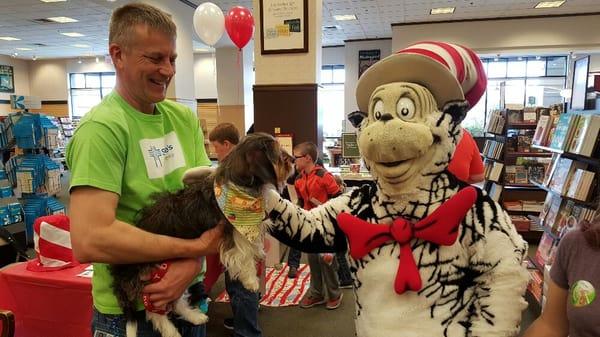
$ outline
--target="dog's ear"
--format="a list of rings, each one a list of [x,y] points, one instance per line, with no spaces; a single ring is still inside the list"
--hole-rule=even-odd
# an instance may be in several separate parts
[[[348,114],[347,118],[350,122],[355,128],[359,128],[362,122],[367,116],[367,114],[361,111],[355,111]]]
[[[246,153],[246,160],[249,173],[254,176],[255,184],[256,186],[268,183],[275,185],[277,184],[277,178],[274,166],[276,159],[270,159],[279,157],[278,151],[274,141],[263,143],[262,148],[254,148]]]

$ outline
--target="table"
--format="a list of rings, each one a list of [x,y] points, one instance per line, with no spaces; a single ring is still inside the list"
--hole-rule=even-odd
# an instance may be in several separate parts
[[[91,337],[90,325],[92,314],[91,279],[75,276],[83,271],[89,265],[85,264],[63,270],[44,272],[31,272],[26,269],[26,263],[15,263],[0,270],[0,308],[12,311],[15,316],[15,337],[22,337]]]

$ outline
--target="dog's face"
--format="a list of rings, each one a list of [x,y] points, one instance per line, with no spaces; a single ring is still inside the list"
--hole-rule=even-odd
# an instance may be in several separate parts
[[[255,189],[265,184],[281,185],[293,172],[293,157],[282,149],[276,139],[270,135],[263,133],[255,133],[244,137],[240,143],[234,148],[220,165],[216,173],[216,178],[219,183],[223,183],[232,182],[237,185]]]

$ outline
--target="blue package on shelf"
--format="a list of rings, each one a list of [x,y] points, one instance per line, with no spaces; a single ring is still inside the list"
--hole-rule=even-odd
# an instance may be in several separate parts
[[[3,225],[9,225],[11,222],[10,218],[10,214],[9,209],[7,205],[3,206],[0,206],[0,224]]]
[[[20,203],[9,203],[8,206],[10,217],[11,223],[17,223],[23,221],[23,214],[22,207]]]
[[[33,225],[35,221],[38,217],[46,215],[47,198],[40,196],[33,196],[24,200],[23,211],[25,220],[27,241],[30,243],[33,242]]]
[[[48,215],[59,214],[64,214],[65,212],[65,208],[63,204],[56,199],[50,196],[47,200],[47,207]]]
[[[0,187],[0,197],[3,198],[9,197],[13,196],[13,190],[11,186],[4,186]]]
[[[5,170],[4,169],[0,169],[0,180],[2,180],[7,179],[7,175]]]
[[[16,141],[18,147],[25,149],[33,149],[39,147],[42,134],[40,119],[40,115],[36,114],[23,114],[19,120],[13,125],[13,131]]]

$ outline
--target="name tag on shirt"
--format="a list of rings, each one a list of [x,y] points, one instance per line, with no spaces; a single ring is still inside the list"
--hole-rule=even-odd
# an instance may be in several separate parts
[[[163,137],[152,139],[143,139],[139,141],[142,153],[147,170],[148,176],[150,179],[161,178],[177,169],[185,166],[185,160],[180,142],[174,130]]]

